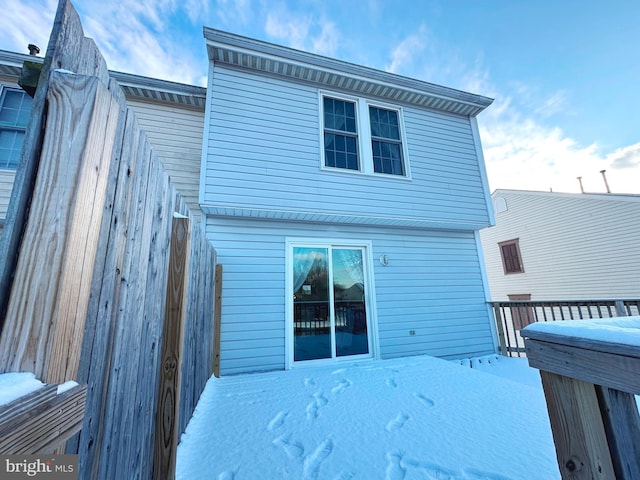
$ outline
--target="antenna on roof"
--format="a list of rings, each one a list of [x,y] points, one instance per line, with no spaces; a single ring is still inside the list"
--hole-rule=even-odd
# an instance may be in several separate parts
[[[601,170],[600,173],[602,174],[604,181],[607,193],[611,193],[611,191],[608,184],[606,176],[606,170]]]
[[[580,176],[578,176],[577,179],[579,181],[581,193],[584,193],[583,183],[582,182],[582,177]]]

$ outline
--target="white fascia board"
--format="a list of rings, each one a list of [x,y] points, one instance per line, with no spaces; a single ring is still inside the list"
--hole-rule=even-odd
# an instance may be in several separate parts
[[[213,48],[257,57],[298,67],[322,71],[331,74],[394,89],[398,89],[420,96],[454,102],[475,107],[478,113],[491,104],[494,99],[411,78],[318,55],[220,31],[204,27],[204,35],[207,43],[210,62],[214,60],[211,54]]]

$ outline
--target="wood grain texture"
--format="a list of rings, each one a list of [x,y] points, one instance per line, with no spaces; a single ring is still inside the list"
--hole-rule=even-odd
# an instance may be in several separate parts
[[[616,478],[604,428],[594,385],[589,383],[542,371],[540,371],[549,414],[559,467],[563,480],[590,480],[595,479],[610,480]]]
[[[158,405],[156,419],[153,479],[172,480],[175,476],[175,472],[178,438],[179,433],[178,428],[180,405],[182,362],[186,306],[187,282],[187,272],[190,248],[190,227],[188,218],[174,218],[173,221],[167,284],[161,359],[161,371],[158,392]]]
[[[60,276],[60,288],[58,293],[53,341],[45,381],[51,383],[58,383],[77,378],[83,334],[90,296],[100,231],[110,170],[112,151],[120,118],[120,106],[118,102],[103,84],[99,83],[88,130],[84,138],[84,146],[74,139],[72,144],[81,148],[81,170],[75,186],[75,206],[72,216],[71,232],[67,241],[64,264]],[[52,80],[60,74],[67,84],[78,75],[63,75],[55,71]],[[75,93],[83,93],[74,82],[68,85]],[[65,136],[77,133],[77,122],[73,132],[65,132]],[[82,96],[78,95],[78,101],[87,101]]]
[[[559,332],[538,331],[534,328],[533,330],[527,329],[523,331],[522,335],[526,338],[575,347],[600,352],[626,356],[640,359],[640,346],[582,337],[579,329],[582,323],[578,322],[571,322],[566,325],[569,326],[575,325],[576,329],[575,334],[567,329],[566,334]],[[616,325],[620,326],[624,320],[618,320]],[[588,324],[590,320],[584,320]],[[592,325],[592,329],[598,328]],[[607,328],[605,334],[609,332]]]
[[[22,242],[22,236],[26,226],[29,211],[33,211],[31,204],[36,175],[40,168],[40,152],[42,147],[45,118],[44,114],[48,89],[50,71],[54,69],[63,69],[83,75],[94,75],[107,85],[108,81],[108,70],[93,40],[85,38],[79,17],[69,0],[60,0],[42,69],[41,78],[37,87],[26,132],[20,161],[16,171],[16,175],[5,222],[0,239],[0,328],[2,328],[2,321],[6,316],[10,295],[11,287]],[[4,367],[0,359],[0,369]]]
[[[640,417],[634,395],[608,388],[595,385],[609,446],[611,452],[617,480],[633,480],[640,479]]]
[[[0,453],[9,454],[24,454],[49,453],[55,450],[69,438],[80,430],[84,413],[87,391],[86,385],[80,385],[56,396],[57,385],[50,385],[43,388],[44,392],[36,392],[20,398],[8,405],[0,408]]]
[[[79,372],[79,380],[88,384],[91,393],[87,401],[87,410],[77,451],[84,452],[79,458],[79,469],[90,478],[97,478],[101,448],[106,435],[105,431],[107,424],[105,418],[113,407],[109,402],[114,400],[109,396],[110,372],[119,371],[118,358],[113,356],[119,349],[116,343],[116,337],[120,339],[124,329],[121,306],[119,300],[121,287],[126,286],[129,270],[126,270],[125,255],[127,244],[127,234],[132,207],[134,190],[140,159],[137,153],[139,147],[141,133],[134,114],[128,109],[120,149],[114,153],[115,177],[112,182],[112,201],[103,223],[108,225],[108,233],[100,236],[99,251],[104,252],[103,266],[97,265],[96,275],[93,282],[92,297],[97,300],[91,303],[87,316],[86,330]]]
[[[633,394],[640,394],[640,358],[601,352],[578,347],[558,344],[527,338],[525,344],[529,365],[535,368],[605,386]]]
[[[101,218],[101,210],[104,202],[112,143],[118,115],[118,108],[105,86],[94,77],[53,72],[50,81],[47,132],[44,139],[40,173],[37,178],[32,203],[32,212],[22,240],[31,247],[21,251],[16,268],[14,283],[7,310],[7,323],[0,340],[1,362],[5,370],[31,371],[52,384],[75,379],[78,358],[67,358],[68,352],[79,352],[87,306]]]
[[[40,167],[46,188],[33,196],[41,195],[56,206],[55,215],[38,232],[41,238],[45,270],[53,265],[68,269],[69,274],[40,289],[29,292],[39,301],[31,304],[34,310],[42,309],[43,299],[54,303],[60,298],[65,299],[64,307],[53,312],[79,312],[77,299],[69,290],[66,296],[57,294],[61,284],[68,282],[90,298],[83,319],[67,329],[57,330],[54,320],[48,331],[43,323],[14,321],[6,340],[9,350],[1,349],[0,356],[15,357],[18,349],[47,353],[54,337],[61,353],[65,344],[70,346],[66,360],[79,361],[77,376],[88,384],[87,406],[81,431],[67,446],[66,453],[79,453],[80,478],[151,478],[153,471],[156,414],[158,406],[158,382],[161,368],[160,347],[164,336],[163,327],[168,278],[172,215],[174,211],[190,216],[183,198],[178,194],[131,111],[126,107],[123,94],[116,82],[108,78],[106,66],[92,41],[84,39],[80,23],[69,2],[62,0],[58,11],[56,40],[66,45],[54,47],[47,62],[80,74],[72,77],[94,76],[86,83],[96,90],[109,88],[111,111],[99,116],[113,127],[113,145],[110,152],[103,152],[110,162],[107,168],[87,171],[85,177],[76,173],[81,182],[69,182],[67,194],[74,191],[80,201],[70,206],[50,192],[50,178],[72,174],[69,169]],[[215,252],[198,225],[194,225],[187,272],[185,330],[189,329],[189,342],[182,342],[181,348],[190,355],[182,370],[183,377],[188,379],[176,393],[185,399],[179,403],[177,436],[182,432],[210,375],[213,358],[213,291]],[[95,249],[92,259],[74,242],[71,255],[54,256],[55,248],[66,243],[60,238],[86,217],[93,217],[91,234],[85,238]],[[55,109],[50,111],[51,133],[69,129],[74,120],[57,114]],[[77,145],[88,145],[88,153],[102,140],[74,126]],[[95,199],[103,187],[105,192],[102,204]],[[89,180],[83,191],[79,186],[88,175]],[[41,337],[32,333],[42,331],[49,332]],[[83,89],[87,95],[93,91],[91,87]],[[75,274],[84,278],[80,284]],[[51,229],[57,233],[47,237]]]

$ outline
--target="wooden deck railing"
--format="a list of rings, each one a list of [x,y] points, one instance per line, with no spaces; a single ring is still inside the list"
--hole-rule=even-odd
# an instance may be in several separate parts
[[[19,398],[5,405],[0,405],[0,454],[23,454],[52,453],[80,430],[82,425],[85,409],[87,390],[87,385],[78,385],[62,393],[57,393],[58,385],[47,385],[42,388]]]
[[[634,480],[640,478],[640,417],[634,396],[640,394],[640,316],[631,318],[620,318],[608,321],[592,320],[546,324],[539,323],[528,326],[523,331],[529,365],[539,369],[546,398],[559,467],[563,480],[601,479]]]
[[[525,356],[525,344],[519,333],[524,328],[528,325],[537,322],[550,322],[562,320],[573,320],[607,318],[636,315],[640,315],[640,299],[602,299],[598,300],[568,300],[546,301],[503,301],[489,302],[493,309],[496,323],[500,353],[506,356]]]

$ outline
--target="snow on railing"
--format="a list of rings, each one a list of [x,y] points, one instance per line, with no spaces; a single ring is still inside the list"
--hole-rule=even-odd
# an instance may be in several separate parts
[[[500,354],[507,356],[523,356],[525,351],[524,341],[519,334],[521,329],[532,323],[541,322],[552,322],[566,320],[574,320],[607,318],[640,315],[640,299],[602,299],[598,300],[566,300],[544,301],[501,301],[489,302],[493,309],[495,318]]]
[[[622,318],[534,323],[524,328],[521,333],[525,340],[526,353],[530,366],[540,369],[556,450],[558,463],[563,479],[611,479],[628,480],[640,478],[640,417],[634,395],[640,394],[640,316]]]

